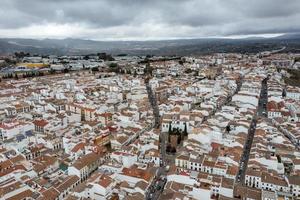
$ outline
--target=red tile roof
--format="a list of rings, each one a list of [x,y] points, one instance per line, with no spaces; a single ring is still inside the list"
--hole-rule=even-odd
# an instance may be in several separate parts
[[[71,151],[75,153],[79,151],[80,150],[84,149],[85,145],[86,144],[82,142],[77,144],[76,144],[72,150]]]
[[[33,122],[35,126],[41,127],[45,127],[48,123],[49,122],[43,119],[39,120],[36,120]]]

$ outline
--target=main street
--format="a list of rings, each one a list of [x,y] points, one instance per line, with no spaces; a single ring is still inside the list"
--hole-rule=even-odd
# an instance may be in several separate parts
[[[253,118],[251,122],[250,127],[248,131],[247,139],[244,146],[242,157],[241,157],[239,169],[236,181],[238,183],[244,184],[245,175],[247,167],[250,154],[250,152],[256,128],[257,118],[262,117],[266,117],[267,115],[267,111],[266,107],[268,95],[267,92],[267,82],[268,78],[266,78],[262,81],[262,85],[256,114]]]
[[[257,116],[266,117],[267,117],[267,105],[268,99],[267,82],[268,78],[265,78],[262,82],[262,86],[260,96],[259,102],[257,110]]]
[[[149,188],[147,193],[146,195],[146,199],[154,199],[154,200],[158,199],[163,189],[166,182],[166,172],[165,168],[166,164],[166,149],[165,134],[161,133],[160,134],[160,146],[161,162],[160,166],[157,171],[156,177]],[[159,128],[160,124],[159,108],[157,102],[156,97],[149,83],[149,79],[146,79],[145,84],[146,82],[146,87],[149,101],[152,107],[154,116],[155,122],[154,128]]]

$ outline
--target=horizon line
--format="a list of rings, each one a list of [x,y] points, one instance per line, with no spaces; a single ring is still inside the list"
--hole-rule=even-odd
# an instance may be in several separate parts
[[[20,39],[37,40],[41,40],[39,41],[46,40],[65,40],[69,39],[78,40],[95,41],[100,42],[141,42],[162,41],[166,41],[187,40],[208,39],[229,39],[234,40],[249,39],[253,38],[262,39],[266,39],[279,37],[288,34],[298,34],[296,33],[272,33],[268,34],[253,34],[241,35],[221,36],[217,36],[197,37],[182,37],[162,38],[143,38],[145,39],[139,38],[126,38],[120,39],[122,38],[115,39],[111,38],[103,39],[90,38],[80,37],[62,37],[64,38],[56,37],[44,37],[40,38],[28,37],[0,37],[0,39]]]

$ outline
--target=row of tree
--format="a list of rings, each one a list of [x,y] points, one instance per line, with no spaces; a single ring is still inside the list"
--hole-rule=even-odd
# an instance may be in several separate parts
[[[169,124],[168,137],[168,143],[166,148],[166,152],[171,153],[176,153],[176,147],[173,147],[170,142],[170,138],[172,135],[177,137],[177,144],[179,145],[184,138],[185,137],[188,135],[187,130],[187,125],[185,122],[184,130],[182,131],[178,128],[172,128],[171,123]]]
[[[31,72],[27,72],[20,75],[19,75],[16,73],[12,73],[6,74],[2,76],[2,79],[19,79],[20,77],[24,78],[28,78],[42,76],[46,75],[43,73],[45,72],[37,71],[33,72],[33,71]]]

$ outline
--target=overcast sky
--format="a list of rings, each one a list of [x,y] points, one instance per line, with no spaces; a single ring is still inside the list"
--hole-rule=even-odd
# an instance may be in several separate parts
[[[283,33],[291,33],[300,32],[300,0],[1,0],[0,13],[0,37],[45,38],[64,38],[68,37],[89,39],[106,40],[138,40],[161,39],[184,38],[215,37],[240,37],[256,35],[272,36]]]

